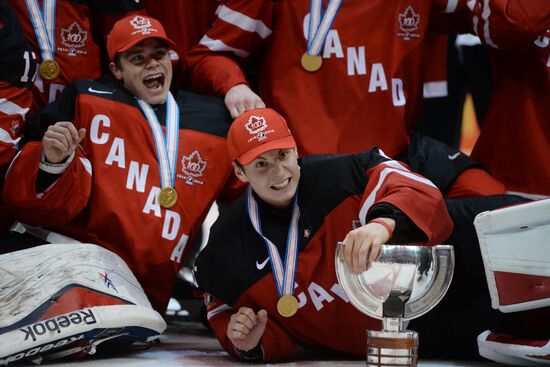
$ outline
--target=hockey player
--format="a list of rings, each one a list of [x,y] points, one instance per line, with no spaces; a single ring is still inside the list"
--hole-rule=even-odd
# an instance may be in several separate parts
[[[194,85],[202,91],[223,96],[232,115],[237,116],[247,109],[265,106],[274,108],[287,118],[295,136],[300,154],[333,153],[351,153],[379,146],[392,158],[404,153],[399,159],[408,163],[407,154],[415,156],[416,136],[410,136],[419,116],[427,67],[423,61],[426,56],[427,35],[435,24],[445,15],[444,25],[456,24],[456,19],[447,22],[446,16],[472,17],[476,32],[487,36],[482,39],[504,48],[511,39],[515,47],[529,44],[548,27],[549,2],[544,0],[531,1],[526,5],[517,0],[500,1],[484,0],[469,1],[421,0],[410,2],[371,2],[331,0],[260,1],[227,0],[220,6],[213,26],[188,57]],[[505,188],[477,167],[469,167],[447,188],[441,188],[446,197],[464,197],[503,193]],[[255,58],[262,60],[258,78],[258,96],[254,93],[240,66]],[[450,150],[441,157],[451,160],[461,159],[462,155],[457,150]],[[434,181],[430,173],[419,171],[422,175]]]
[[[7,202],[17,219],[31,225],[39,225],[82,242],[98,244],[120,255],[136,276],[154,308],[162,314],[165,310],[188,245],[192,242],[212,203],[222,192],[232,172],[225,141],[226,125],[218,126],[213,122],[208,127],[188,119],[180,119],[179,103],[168,90],[173,75],[169,52],[173,44],[158,21],[150,17],[130,16],[116,23],[108,37],[107,46],[112,74],[97,81],[79,81],[70,85],[56,101],[45,108],[30,123],[31,135],[41,140],[28,142],[15,159],[7,175],[4,193]]]
[[[478,212],[526,201],[518,197],[504,195],[447,201],[447,211],[443,206],[441,197],[430,181],[407,170],[404,165],[383,155],[378,149],[357,154],[318,158],[306,156],[297,162],[294,141],[282,117],[269,109],[256,109],[244,113],[236,119],[229,132],[228,144],[236,175],[249,185],[247,193],[222,214],[213,227],[208,244],[196,261],[195,275],[198,285],[207,292],[208,319],[224,349],[237,358],[248,360],[273,361],[295,356],[297,346],[313,349],[325,349],[365,356],[366,329],[380,329],[379,321],[368,318],[350,304],[336,280],[334,260],[336,243],[344,240],[346,261],[355,272],[362,272],[377,255],[380,244],[387,242],[423,242],[428,245],[446,240],[450,233],[449,213],[455,226],[450,242],[454,245],[456,257],[455,275],[448,295],[431,311],[410,323],[409,327],[420,334],[420,357],[426,358],[479,359],[476,336],[486,329],[544,341],[549,339],[550,321],[549,308],[505,315],[491,308],[479,247],[472,222]],[[466,311],[470,317],[461,317]]]
[[[9,163],[17,151],[17,145],[21,138],[25,127],[25,121],[32,104],[32,94],[31,89],[34,76],[36,72],[36,63],[32,56],[32,51],[25,38],[15,14],[5,0],[0,0],[0,7],[0,189],[3,185],[3,178]],[[7,209],[3,207],[2,200],[0,195],[0,237],[8,228],[12,221]]]
[[[98,79],[106,69],[102,62],[106,58],[101,53],[107,35],[116,21],[128,15],[145,13],[138,1],[126,0],[85,2],[72,0],[46,0],[42,1],[34,0],[7,0],[16,13],[25,35],[33,50],[30,61],[37,62],[40,67],[37,74],[33,91],[33,108],[30,112],[31,117],[42,107],[55,100],[67,85],[79,79]]]
[[[362,355],[365,351],[365,328],[380,328],[379,321],[365,317],[349,303],[337,282],[334,267],[335,244],[343,239],[346,246],[346,260],[356,272],[364,271],[386,241],[414,241],[432,244],[445,240],[451,232],[452,225],[439,190],[428,180],[411,172],[402,164],[388,158],[378,148],[358,154],[311,160],[306,156],[299,164],[297,157],[296,144],[283,118],[272,109],[253,109],[239,116],[230,128],[228,144],[236,175],[249,186],[246,194],[222,213],[212,229],[208,245],[196,261],[195,276],[199,287],[207,291],[208,319],[224,349],[235,357],[250,360],[274,361],[294,355],[297,344],[317,348],[326,348]]]

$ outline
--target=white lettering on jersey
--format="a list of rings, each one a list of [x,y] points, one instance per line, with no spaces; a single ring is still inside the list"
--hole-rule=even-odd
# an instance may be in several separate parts
[[[65,87],[65,85],[56,83],[52,83],[50,84],[49,97],[49,103],[50,103],[56,100],[56,99],[61,93]]]
[[[160,205],[158,202],[158,195],[160,192],[160,188],[155,186],[153,186],[150,191],[147,199],[143,209],[143,213],[148,214],[152,213],[153,212],[155,216],[160,218],[161,216],[161,210]]]
[[[396,106],[402,106],[406,104],[406,99],[404,93],[403,82],[401,79],[397,78],[392,78],[392,95],[393,105]]]
[[[368,92],[375,92],[379,88],[383,91],[388,89],[388,87],[383,66],[381,63],[373,63],[371,69],[371,74],[369,84]]]
[[[326,290],[314,282],[311,282],[308,288],[308,292],[311,299],[317,311],[321,310],[324,306],[322,301],[326,301],[329,303],[333,301],[334,299]]]
[[[347,303],[349,303],[349,299],[345,292],[339,283],[335,283],[331,288],[330,290],[336,295]]]
[[[99,145],[107,143],[109,138],[109,134],[105,132],[99,133],[100,126],[110,127],[110,121],[109,117],[105,115],[100,114],[94,116],[91,122],[90,133],[90,137],[92,142]]]
[[[339,36],[338,32],[335,30],[330,30],[327,35],[324,45],[323,50],[323,58],[328,59],[333,54],[338,58],[343,58],[344,56]]]
[[[181,219],[180,215],[176,212],[170,210],[166,210],[165,213],[164,223],[162,233],[162,237],[171,240],[175,239],[179,230]]]
[[[105,162],[108,165],[112,165],[114,161],[117,163],[119,168],[126,168],[125,163],[125,153],[124,140],[120,138],[116,137],[113,141],[113,143],[110,150]]]
[[[354,47],[347,47],[347,73],[351,76],[356,74],[360,75],[364,75],[368,72],[366,71],[365,54],[365,46],[361,46],[356,48]]]
[[[542,37],[539,37],[534,41],[535,45],[541,48],[547,48],[550,42],[550,38],[546,36]]]
[[[134,161],[130,161],[129,169],[127,177],[126,188],[130,190],[134,189],[134,183],[136,188],[135,188],[137,192],[143,193],[145,191],[145,187],[147,179],[147,175],[149,167],[150,166],[146,164],[142,164],[140,169],[140,164]]]

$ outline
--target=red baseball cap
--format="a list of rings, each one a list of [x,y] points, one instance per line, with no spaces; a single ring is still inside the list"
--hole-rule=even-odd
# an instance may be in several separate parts
[[[173,48],[177,47],[175,43],[167,37],[166,33],[161,23],[157,20],[148,16],[138,15],[132,15],[124,18],[116,22],[108,36],[107,43],[107,50],[109,58],[112,62],[117,53],[126,51],[138,43],[149,38],[157,38],[163,40]]]
[[[278,149],[288,149],[296,147],[296,143],[283,117],[273,110],[268,108],[260,108],[246,111],[235,119],[229,130],[227,137],[229,153],[232,160],[236,160],[243,165],[247,165],[260,155],[268,151]]]

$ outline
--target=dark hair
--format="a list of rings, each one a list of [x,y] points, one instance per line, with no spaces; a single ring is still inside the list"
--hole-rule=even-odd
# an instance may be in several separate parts
[[[243,165],[239,162],[237,161],[239,160],[234,160],[233,162],[237,167],[243,171],[244,174],[245,170],[245,169]]]
[[[118,51],[115,55],[113,62],[114,62],[118,69],[122,69],[121,58],[121,53],[118,53]]]

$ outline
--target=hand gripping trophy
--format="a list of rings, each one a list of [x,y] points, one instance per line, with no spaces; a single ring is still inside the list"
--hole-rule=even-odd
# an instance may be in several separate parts
[[[418,333],[411,330],[404,330],[404,323],[428,312],[442,299],[450,286],[454,269],[454,252],[451,245],[424,246],[382,245],[381,254],[368,270],[359,274],[354,274],[344,260],[343,253],[344,243],[338,243],[335,260],[338,281],[355,307],[368,316],[382,320],[383,331],[367,330],[367,367],[392,366],[403,366],[412,367],[417,366],[418,354]]]

